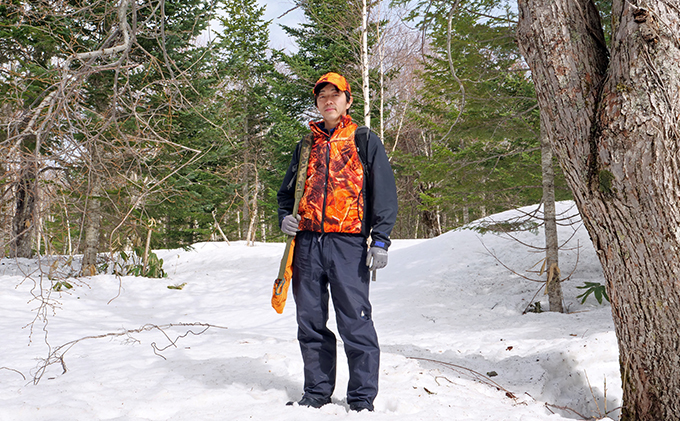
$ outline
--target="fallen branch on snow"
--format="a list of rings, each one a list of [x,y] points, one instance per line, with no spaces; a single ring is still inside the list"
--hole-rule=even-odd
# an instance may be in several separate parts
[[[432,359],[416,357],[408,357],[406,358],[417,360],[430,362],[440,364],[452,369],[455,371],[462,372],[463,374],[472,375],[473,379],[481,382],[482,383],[495,388],[500,391],[503,391],[508,398],[515,400],[517,399],[515,395],[510,391],[501,386],[497,383],[492,380],[488,377],[478,372],[460,365],[455,364]]]
[[[10,371],[15,372],[22,376],[25,381],[26,379],[26,377],[19,371],[15,369],[13,369],[6,367],[0,367],[0,370],[6,370]]]
[[[138,329],[131,330],[125,329],[119,332],[114,332],[98,335],[88,336],[68,342],[55,348],[51,351],[46,359],[42,360],[38,367],[32,382],[37,385],[45,373],[46,369],[50,366],[57,363],[61,364],[63,370],[62,375],[67,372],[64,356],[76,344],[88,339],[97,339],[127,336],[133,341],[140,342],[130,336],[133,333],[141,333],[156,330],[162,333],[170,343],[166,346],[159,348],[155,341],[151,343],[155,355],[165,359],[167,358],[159,353],[171,347],[175,347],[178,340],[186,337],[190,334],[197,336],[202,334],[210,328],[227,329],[227,327],[217,326],[205,323],[197,323],[175,323],[163,325],[159,325],[147,324]],[[193,327],[195,326],[202,327],[202,330],[195,332],[190,329],[183,334],[178,336],[173,340],[165,330],[174,327]]]
[[[504,392],[507,397],[517,401],[517,399],[515,395],[492,380],[488,377],[474,370],[455,364],[432,359],[416,357],[408,357],[406,358],[417,360],[425,361],[440,364],[452,369],[457,372],[469,375],[472,375],[473,379]],[[545,402],[544,405],[547,410],[554,414],[556,413],[550,409],[553,408],[570,412],[578,416],[583,420],[591,420],[595,417],[586,417],[573,409],[565,406],[559,406]],[[452,382],[445,377],[444,377],[447,381]],[[615,408],[612,412],[620,408]],[[527,393],[528,396],[532,396]]]

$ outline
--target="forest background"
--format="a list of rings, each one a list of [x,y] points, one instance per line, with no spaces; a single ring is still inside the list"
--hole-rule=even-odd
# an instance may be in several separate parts
[[[400,211],[392,238],[430,238],[492,213],[542,201],[541,134],[539,112],[530,72],[516,43],[517,6],[506,0],[457,0],[453,2],[368,2],[364,27],[361,1],[310,0],[292,6],[306,17],[298,26],[282,28],[295,44],[295,49],[271,49],[271,21],[264,21],[264,8],[252,0],[69,0],[36,2],[2,0],[0,7],[0,130],[2,187],[0,237],[4,255],[12,257],[84,254],[80,274],[94,274],[109,268],[105,251],[140,260],[141,271],[163,274],[149,249],[188,247],[199,241],[284,241],[278,226],[276,194],[296,143],[308,130],[307,122],[318,118],[310,89],[319,76],[331,70],[346,75],[354,91],[353,119],[359,124],[368,123],[383,140],[397,180]],[[572,198],[558,165],[554,164],[557,201]],[[362,52],[362,33],[367,39]]]
[[[559,285],[564,280],[557,261],[556,217],[548,209],[556,200],[574,199],[603,268],[608,296],[600,283],[583,287],[610,300],[619,346],[623,391],[622,420],[680,420],[680,366],[677,361],[680,303],[677,284],[680,272],[679,170],[680,10],[677,0],[655,2],[612,0],[468,0],[391,2],[306,0],[293,5],[306,18],[299,26],[282,28],[297,47],[281,51],[270,47],[271,22],[263,18],[263,8],[251,0],[0,0],[0,218],[0,245],[10,258],[35,257],[50,283],[33,294],[41,303],[35,317],[46,321],[49,291],[67,288],[70,277],[103,273],[163,277],[162,261],[150,250],[188,248],[199,241],[281,242],[275,196],[294,147],[316,117],[310,88],[320,75],[333,70],[347,76],[354,90],[353,119],[370,127],[383,139],[397,182],[401,210],[392,238],[430,238],[489,214],[540,202],[547,243],[540,271],[552,311],[564,311]],[[536,225],[504,222],[486,230],[536,229]],[[54,277],[60,265],[71,269],[63,278]]]

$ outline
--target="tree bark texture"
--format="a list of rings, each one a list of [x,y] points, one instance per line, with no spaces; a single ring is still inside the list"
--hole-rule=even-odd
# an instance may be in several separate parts
[[[421,219],[423,224],[424,238],[433,238],[441,235],[441,225],[439,222],[439,216],[437,210],[423,210],[421,213]]]
[[[35,161],[30,158],[26,159],[22,158],[21,166],[15,190],[15,201],[16,205],[13,220],[10,247],[10,257],[15,258],[28,258],[32,257],[32,248],[34,229],[34,221],[36,217],[36,205],[38,202],[37,179],[37,170]]]
[[[555,312],[564,312],[563,303],[563,295],[561,285],[561,279],[559,265],[559,248],[556,219],[554,174],[552,149],[545,133],[541,129],[541,147],[542,169],[543,195],[543,211],[546,252],[545,264],[546,280],[546,290],[549,300],[549,310]]]
[[[519,0],[519,45],[532,71],[543,121],[553,147],[567,178],[604,270],[619,346],[623,391],[622,420],[680,420],[680,202],[680,165],[678,123],[680,110],[680,0],[670,0],[650,2],[613,0],[612,42],[609,59],[597,10],[591,0]]]
[[[85,246],[83,252],[83,259],[81,267],[81,276],[93,276],[97,274],[97,255],[99,251],[102,214],[101,205],[101,199],[102,191],[99,179],[97,175],[93,175],[90,181],[91,185],[91,193],[88,199],[85,214],[84,212]]]

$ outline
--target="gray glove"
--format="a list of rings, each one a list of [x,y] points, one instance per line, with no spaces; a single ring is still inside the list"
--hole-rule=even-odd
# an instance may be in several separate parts
[[[295,236],[299,229],[299,223],[302,218],[298,215],[294,215],[290,214],[285,216],[282,222],[281,228],[282,232],[290,236]]]
[[[369,268],[369,271],[374,271],[383,268],[387,265],[388,261],[388,251],[378,246],[374,246],[370,247],[367,255],[366,264]]]

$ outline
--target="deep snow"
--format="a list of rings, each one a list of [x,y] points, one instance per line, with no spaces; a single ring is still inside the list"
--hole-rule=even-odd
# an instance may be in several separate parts
[[[344,399],[348,377],[342,345],[339,341],[338,385],[331,404],[317,410],[284,404],[302,397],[302,363],[296,339],[295,306],[291,295],[282,316],[270,307],[271,290],[283,248],[283,243],[260,243],[248,248],[243,242],[195,244],[192,250],[160,250],[168,278],[154,279],[105,275],[67,280],[75,288],[57,293],[49,288],[61,278],[54,270],[50,281],[48,259],[41,260],[42,276],[35,260],[0,260],[0,281],[3,286],[0,314],[0,420],[332,420],[341,419],[392,420],[562,420],[589,417],[600,419],[621,404],[617,344],[608,303],[598,304],[591,295],[583,306],[577,297],[584,282],[603,282],[600,266],[584,227],[561,225],[560,242],[572,237],[559,256],[563,276],[572,275],[562,286],[569,313],[523,313],[541,285],[517,274],[537,279],[542,252],[527,248],[509,237],[467,229],[455,230],[430,240],[396,240],[390,250],[389,263],[371,286],[374,320],[382,348],[380,390],[373,413],[350,413]],[[512,233],[518,240],[541,247],[544,241],[542,229]],[[496,215],[474,225],[507,219],[534,210],[535,206]],[[50,293],[51,306],[46,309],[46,322],[40,317],[38,296]],[[560,202],[557,210],[578,222],[573,202]],[[64,359],[38,371],[49,352],[57,350]],[[213,326],[204,331],[205,326],[166,326],[181,323],[201,323]],[[547,297],[541,292],[534,300],[548,308]],[[333,314],[328,324],[336,332]],[[187,283],[181,290],[167,288]],[[608,414],[617,420],[618,410]]]

